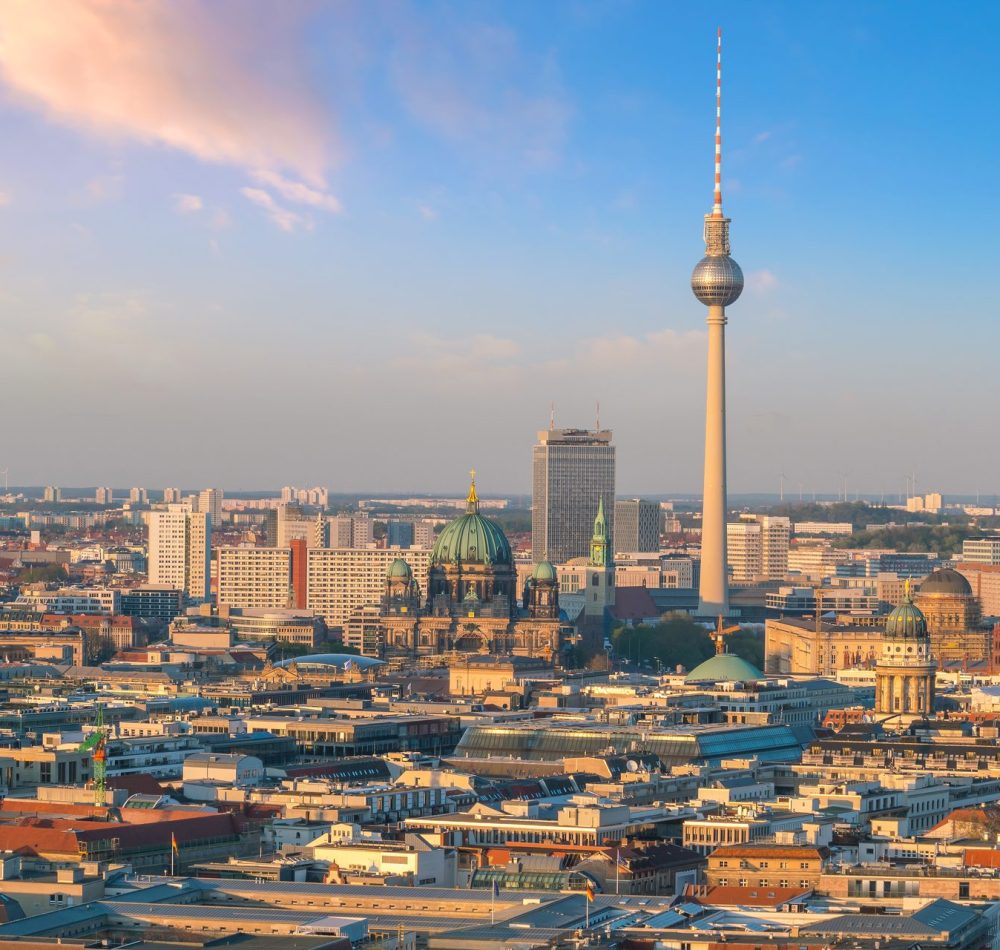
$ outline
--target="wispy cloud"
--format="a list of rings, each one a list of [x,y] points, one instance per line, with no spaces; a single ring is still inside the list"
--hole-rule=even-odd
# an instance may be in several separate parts
[[[752,293],[763,294],[776,289],[779,285],[779,281],[777,277],[771,270],[765,269],[761,269],[747,273],[745,281],[747,289]]]
[[[104,0],[5,0],[0,38],[0,77],[21,102],[40,108],[50,119],[97,134],[169,146],[204,160],[252,169],[287,170],[320,188],[331,158],[332,138],[327,112],[309,89],[295,41],[309,6],[302,4],[273,4],[250,0],[215,0],[207,4],[186,0],[146,0],[140,3],[111,3]]]
[[[200,212],[204,207],[203,199],[198,195],[182,193],[178,193],[173,196],[174,209],[179,213],[184,214],[190,214]]]
[[[283,231],[292,232],[298,228],[311,229],[313,223],[306,217],[296,213],[278,204],[271,194],[261,189],[248,187],[244,187],[240,191],[247,199],[265,211],[270,219]]]
[[[257,183],[268,186],[288,201],[309,206],[336,214],[343,212],[342,204],[338,198],[324,190],[313,188],[301,182],[289,179],[276,172],[264,169],[258,169],[250,175]]]
[[[396,45],[390,59],[390,76],[405,108],[418,123],[443,138],[522,167],[547,167],[559,162],[572,111],[554,62],[550,57],[533,55],[522,49],[513,30],[487,23],[467,23],[402,16],[395,17]]]
[[[0,207],[4,207],[10,204],[11,200],[11,196],[9,192],[4,191],[0,191]]]

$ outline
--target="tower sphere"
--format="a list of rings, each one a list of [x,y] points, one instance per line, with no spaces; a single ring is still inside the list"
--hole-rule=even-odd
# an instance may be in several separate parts
[[[730,256],[704,256],[695,267],[691,279],[692,290],[697,299],[706,306],[728,306],[734,303],[741,295],[744,285],[744,280],[741,268]]]

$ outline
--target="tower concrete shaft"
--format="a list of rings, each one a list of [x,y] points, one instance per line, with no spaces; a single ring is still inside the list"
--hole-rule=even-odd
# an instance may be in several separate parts
[[[699,600],[699,614],[703,616],[728,615],[728,590],[726,536],[727,493],[726,462],[725,311],[722,306],[710,306],[708,314],[708,348],[705,443],[702,520],[701,566]]]
[[[715,180],[712,212],[704,217],[705,254],[692,273],[692,291],[699,301],[707,306],[708,346],[705,447],[702,522],[702,538],[699,615],[713,617],[728,614],[728,572],[726,542],[727,494],[726,461],[725,308],[739,299],[744,283],[742,271],[730,255],[729,220],[723,213],[721,178],[722,155],[721,114],[721,29],[718,36],[716,99]]]

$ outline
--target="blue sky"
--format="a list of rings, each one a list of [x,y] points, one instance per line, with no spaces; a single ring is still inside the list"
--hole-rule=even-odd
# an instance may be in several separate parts
[[[898,493],[911,470],[926,490],[996,492],[1000,448],[995,437],[997,306],[982,277],[995,271],[997,79],[985,46],[1000,20],[994,4],[562,2],[151,2],[127,5],[88,0],[41,5],[13,0],[0,8],[0,308],[5,331],[8,406],[2,464],[17,484],[217,484],[233,488],[323,483],[336,490],[460,490],[473,464],[485,493],[528,490],[531,444],[554,402],[559,425],[590,425],[598,399],[603,422],[616,431],[621,492],[688,492],[701,487],[705,314],[687,289],[711,199],[715,26],[724,28],[724,190],[735,255],[748,279],[728,326],[730,490],[775,490],[782,469],[790,490],[836,492],[846,472],[851,491]]]

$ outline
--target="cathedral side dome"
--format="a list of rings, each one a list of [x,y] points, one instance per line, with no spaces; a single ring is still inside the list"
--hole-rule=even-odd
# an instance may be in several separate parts
[[[531,575],[533,580],[541,582],[554,582],[558,579],[556,569],[552,563],[546,559],[536,564]]]
[[[972,595],[972,589],[968,580],[956,570],[948,568],[942,568],[931,573],[920,585],[918,596],[932,595],[963,596],[967,597]]]
[[[407,562],[401,558],[395,558],[389,566],[387,573],[387,579],[396,579],[409,581],[412,577],[412,570]]]
[[[513,565],[513,557],[509,542],[503,530],[497,522],[479,514],[479,503],[474,480],[467,499],[467,509],[465,514],[448,524],[437,539],[432,550],[431,564],[464,563],[476,563],[500,565]]]

